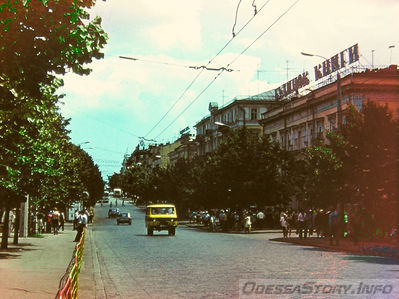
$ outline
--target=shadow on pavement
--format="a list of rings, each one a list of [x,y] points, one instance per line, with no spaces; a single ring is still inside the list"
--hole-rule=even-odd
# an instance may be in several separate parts
[[[0,260],[3,259],[14,259],[20,257],[21,255],[16,254],[0,253]]]
[[[173,237],[175,236],[170,236],[167,234],[155,234],[155,233],[151,236],[146,235],[148,234],[136,234],[136,236],[143,237],[150,237],[148,238],[152,237],[150,238],[159,237]]]
[[[353,255],[352,255],[351,256],[347,256],[342,259],[347,260],[348,260],[356,262],[363,262],[375,264],[395,265],[399,265],[399,261],[396,260],[392,258],[376,256]],[[399,270],[395,270],[398,271],[399,271]]]

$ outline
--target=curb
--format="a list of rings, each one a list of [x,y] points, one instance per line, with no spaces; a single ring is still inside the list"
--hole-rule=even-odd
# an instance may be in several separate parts
[[[95,297],[98,298],[106,298],[105,289],[102,278],[101,273],[100,266],[98,258],[98,254],[97,249],[94,242],[92,232],[93,231],[89,230],[90,249],[92,257],[93,266],[93,270],[95,287]]]
[[[399,260],[399,246],[388,246],[383,244],[379,245],[369,246],[371,245],[359,246],[359,244],[357,248],[345,248],[338,245],[331,245],[312,243],[310,244],[302,241],[296,240],[286,240],[282,238],[275,238],[273,239],[268,239],[271,241],[288,243],[301,246],[317,247],[318,248],[334,251],[351,253],[356,254],[363,255],[384,257],[391,258]]]
[[[183,223],[180,225],[183,225],[189,228],[196,229],[211,233],[217,233],[236,234],[249,234],[241,230],[239,231],[221,231],[219,230],[214,232],[210,232],[206,226],[200,225],[195,225],[187,223]],[[281,233],[282,235],[282,230],[274,229],[276,230],[252,230],[250,234],[260,234],[277,233]]]

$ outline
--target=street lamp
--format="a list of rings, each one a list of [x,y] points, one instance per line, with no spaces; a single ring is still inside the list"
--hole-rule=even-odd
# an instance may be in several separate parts
[[[214,123],[219,126],[230,128],[230,126],[226,124],[216,121]]]
[[[320,55],[314,54],[309,53],[301,52],[301,55],[313,57],[313,56],[315,57],[319,57],[325,60],[329,60],[325,57]]]
[[[342,124],[342,105],[341,94],[340,79],[340,75],[338,70],[338,66],[334,66],[337,68],[337,130],[340,131]],[[326,61],[328,61],[329,60],[325,57],[320,55],[302,52],[301,51],[301,55],[307,56],[311,56],[319,57],[325,60]]]
[[[395,45],[391,45],[389,46],[390,52],[390,61],[389,65],[391,65],[392,61],[392,49],[395,48]]]

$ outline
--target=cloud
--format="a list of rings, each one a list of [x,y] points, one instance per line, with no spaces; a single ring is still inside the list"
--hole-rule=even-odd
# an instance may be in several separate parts
[[[143,137],[165,114],[171,107],[175,106],[156,129],[148,137],[152,138],[174,122],[158,139],[171,141],[183,127],[191,126],[209,114],[208,103],[215,100],[220,106],[237,96],[257,94],[273,88],[305,71],[312,72],[314,65],[320,62],[320,58],[301,56],[301,51],[329,57],[358,42],[361,55],[361,64],[371,65],[371,51],[374,50],[374,65],[386,65],[390,62],[399,63],[399,23],[397,19],[399,12],[399,2],[392,0],[338,0],[328,3],[318,0],[303,0],[298,2],[291,11],[277,21],[280,16],[296,0],[270,1],[259,11],[267,1],[255,1],[259,12],[249,24],[245,25],[253,16],[252,1],[241,1],[234,31],[236,35],[242,27],[247,26],[231,41],[238,1],[190,0],[151,1],[145,0],[117,0],[105,2],[98,1],[92,13],[102,16],[103,26],[110,38],[105,50],[105,59],[93,62],[90,66],[94,72],[84,77],[68,74],[65,78],[63,111],[67,117],[72,117],[75,125],[89,126],[90,119],[98,119],[90,126],[92,134],[104,118],[98,138],[114,144],[120,139],[120,152],[124,152],[127,144],[134,146],[136,140],[127,131]],[[218,76],[218,72],[192,69],[183,66],[204,66],[216,55],[210,66],[215,68],[226,67],[233,69]],[[120,60],[119,55],[137,57],[138,61]],[[81,140],[94,139],[90,136],[78,136]],[[254,44],[243,54],[244,49],[256,40]],[[200,72],[201,74],[194,84],[189,86]],[[74,134],[81,134],[83,130],[75,129]],[[389,45],[397,45],[390,50]]]

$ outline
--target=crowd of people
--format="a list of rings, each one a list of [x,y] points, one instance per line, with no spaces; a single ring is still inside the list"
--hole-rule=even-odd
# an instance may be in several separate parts
[[[39,215],[38,220],[38,233],[50,233],[57,234],[60,230],[64,231],[65,226],[64,226],[66,219],[65,220],[65,215],[63,211],[59,211],[56,207],[47,213],[47,215]]]
[[[336,207],[330,207],[327,209],[301,209],[297,210],[291,209],[283,210],[276,208],[261,209],[251,208],[238,211],[234,211],[228,208],[224,209],[217,209],[194,211],[188,214],[191,222],[205,225],[211,231],[238,231],[251,232],[252,230],[273,229],[282,229],[284,238],[290,237],[309,238],[307,237],[325,238],[329,238],[331,244],[336,243],[338,246],[340,238],[344,237],[352,240],[356,245],[360,240],[383,239],[398,239],[398,226],[385,227],[377,222],[375,215],[367,212],[367,210],[358,206],[346,207],[342,218]]]
[[[58,208],[54,208],[47,213],[47,215],[39,215],[38,220],[38,233],[53,233],[54,235],[58,234],[60,230],[64,231],[66,219],[64,211],[59,211]],[[85,209],[80,211],[75,210],[73,217],[73,230],[77,230],[75,241],[80,240],[81,235],[84,227],[86,227],[88,223],[92,223],[94,212],[93,208],[88,209],[90,210]]]
[[[190,221],[196,223],[202,224],[208,227],[210,231],[239,231],[241,230],[249,233],[253,230],[258,230],[268,228],[278,228],[278,212],[271,209],[262,210],[252,209],[245,209],[238,211],[233,211],[229,208],[224,209],[217,209],[198,211],[194,211],[189,214]]]
[[[280,213],[280,225],[283,231],[283,238],[290,237],[293,231],[301,238],[306,238],[312,236],[319,238],[329,238],[331,246],[335,242],[337,246],[341,237],[349,238],[356,245],[361,240],[398,240],[398,229],[397,225],[392,227],[384,223],[379,223],[375,214],[369,213],[366,209],[355,206],[344,210],[342,216],[334,206],[327,209],[320,209],[298,210],[299,211],[290,210],[284,211]]]
[[[280,213],[280,224],[283,231],[283,238],[291,237],[293,230],[297,236],[298,235],[300,239],[309,237],[314,235],[318,238],[329,237],[331,244],[334,239],[337,244],[339,241],[338,235],[339,219],[339,215],[337,209],[331,208],[327,210],[319,209],[300,210],[296,211],[291,209]]]

